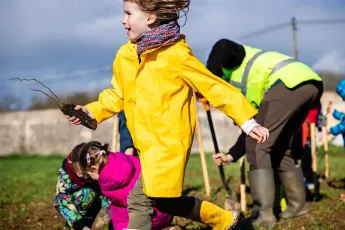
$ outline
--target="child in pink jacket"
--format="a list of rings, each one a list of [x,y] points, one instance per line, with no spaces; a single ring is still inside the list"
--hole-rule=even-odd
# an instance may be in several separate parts
[[[128,224],[129,219],[127,207],[127,199],[129,192],[133,189],[141,170],[139,159],[134,156],[126,155],[120,152],[109,152],[107,144],[103,145],[95,140],[86,144],[83,148],[80,155],[79,164],[80,169],[84,177],[93,179],[98,181],[102,191],[103,195],[107,197],[111,202],[110,209],[113,224],[115,229],[118,230],[126,229]],[[171,215],[160,212],[154,208],[154,212],[152,216],[152,229],[162,229],[170,226],[173,218]]]

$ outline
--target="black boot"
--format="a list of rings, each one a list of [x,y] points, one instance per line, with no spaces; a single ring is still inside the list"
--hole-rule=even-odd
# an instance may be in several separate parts
[[[252,194],[254,201],[254,208],[252,214],[250,218],[252,220],[252,224],[256,225],[265,226],[271,226],[276,223],[276,219],[273,213],[273,208],[275,197],[275,184],[273,170],[271,169],[258,169],[256,170],[249,171],[248,176]]]
[[[287,202],[287,208],[281,215],[282,218],[290,218],[307,214],[308,212],[308,208],[306,202],[306,194],[305,187],[303,179],[303,173],[300,167],[298,167],[292,170],[279,173],[280,178],[282,182]]]
[[[280,215],[282,211],[281,210],[281,203],[280,205],[282,197],[281,194],[281,187],[280,183],[276,184],[275,185],[275,196],[273,208],[273,213],[276,219],[278,220],[280,219]]]

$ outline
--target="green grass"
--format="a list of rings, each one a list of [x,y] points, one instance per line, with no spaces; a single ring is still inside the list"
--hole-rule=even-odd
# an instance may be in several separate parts
[[[335,178],[345,178],[345,156],[344,147],[340,146],[329,145],[329,149],[328,154],[329,152],[329,157],[330,177]],[[323,146],[322,146],[318,148],[318,154],[317,158],[318,162],[318,172],[322,173],[323,175],[325,164],[324,160],[325,152]]]
[[[334,156],[335,155],[341,155],[345,154],[345,152],[343,151],[345,151],[343,146],[338,146],[332,145],[330,142],[329,145],[329,154]],[[322,155],[324,154],[324,148],[323,146],[319,146],[317,151]]]
[[[185,185],[192,185],[201,188],[198,190],[204,192],[204,181],[202,168],[201,163],[200,154],[192,154],[190,158],[189,162],[187,166],[185,178]],[[212,190],[217,190],[217,188],[222,186],[219,171],[217,166],[213,164],[212,157],[211,159],[211,154],[206,154],[207,172],[208,170],[209,180],[212,182],[211,187]],[[234,163],[227,166],[224,166],[224,170],[225,174],[230,180],[230,188],[231,186],[231,180],[238,180],[240,175],[239,163]]]
[[[61,164],[63,157],[61,156],[51,156],[45,157],[34,155],[11,155],[13,156],[0,157],[0,168],[1,172],[0,177],[0,191],[2,191],[0,197],[0,205],[5,204],[31,202],[41,200],[52,200],[51,194],[55,191],[55,187],[57,180],[57,172]]]
[[[26,155],[10,155],[12,156],[0,157],[0,192],[0,229],[60,229],[64,221],[52,206],[52,199],[55,193],[55,189],[57,178],[57,172],[63,160],[63,156],[59,155],[48,156]],[[344,192],[344,190],[334,189],[324,184],[321,191],[323,194],[327,195],[326,198],[318,202],[314,202],[311,209],[313,214],[306,218],[298,218],[291,220],[281,221],[274,229],[302,229],[301,226],[305,226],[305,229],[340,229],[345,226],[345,221],[341,217],[345,211],[345,205],[337,201],[340,192]],[[192,154],[187,167],[185,179],[185,192],[205,198],[205,189],[200,157],[200,154]],[[224,199],[226,195],[221,182],[218,169],[212,162],[211,155],[206,154],[208,172],[212,193],[208,199],[219,205],[223,205]],[[329,154],[331,178],[345,178],[345,158],[344,149],[341,147],[330,146]],[[238,191],[240,175],[239,163],[234,163],[224,167],[225,173],[230,181],[230,186],[234,192]],[[319,152],[318,165],[319,171],[322,175],[324,166],[322,148]],[[186,229],[194,229],[201,228],[190,223],[186,225]],[[246,171],[248,171],[248,164],[246,164]]]

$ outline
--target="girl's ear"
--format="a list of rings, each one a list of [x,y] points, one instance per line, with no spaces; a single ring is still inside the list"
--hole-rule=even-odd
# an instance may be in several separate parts
[[[98,166],[94,165],[92,166],[91,167],[92,172],[98,172]]]
[[[157,20],[157,18],[156,14],[149,14],[147,20],[147,24],[150,25],[154,24]]]

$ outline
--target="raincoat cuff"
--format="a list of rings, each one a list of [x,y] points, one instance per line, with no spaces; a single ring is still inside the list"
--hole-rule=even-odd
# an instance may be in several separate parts
[[[256,119],[252,118],[246,121],[240,126],[243,131],[244,132],[248,135],[254,127],[260,125],[254,120]]]
[[[92,102],[84,106],[87,108],[88,114],[90,117],[97,120],[97,123],[99,123],[104,120],[104,117],[102,112],[103,108],[101,104],[97,101],[96,102]]]
[[[93,120],[95,118],[87,107],[85,107],[87,111],[88,116],[90,116]]]

